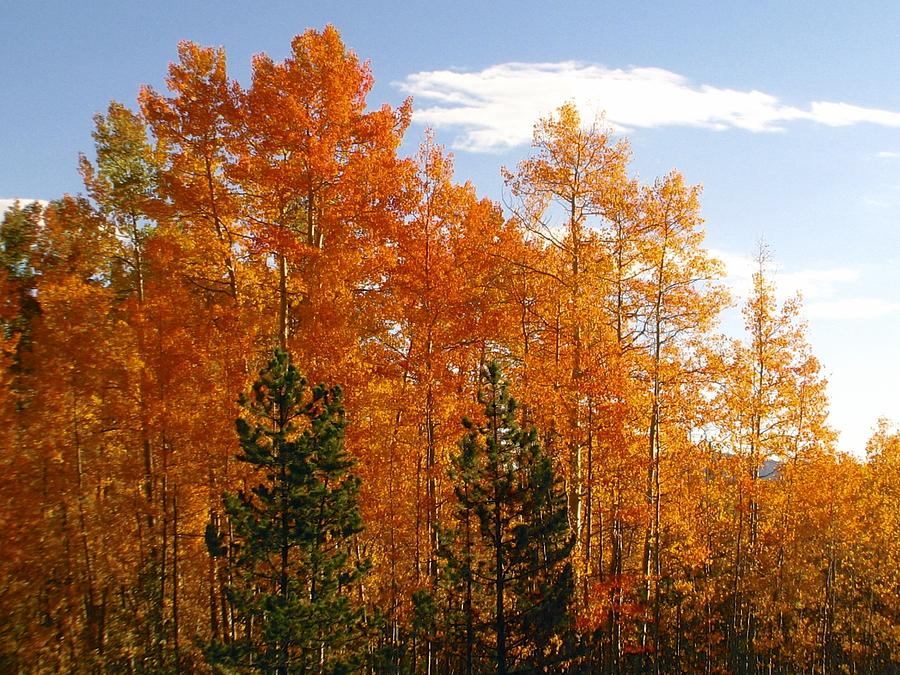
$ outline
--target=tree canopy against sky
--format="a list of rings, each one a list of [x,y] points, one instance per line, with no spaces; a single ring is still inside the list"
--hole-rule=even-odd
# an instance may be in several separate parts
[[[330,26],[296,35],[284,60],[257,55],[246,85],[227,74],[224,51],[182,42],[163,89],[142,88],[137,107],[114,102],[94,118],[95,152],[79,161],[87,196],[7,209],[0,230],[3,349],[1,464],[11,479],[2,493],[2,663],[15,668],[191,670],[208,658],[254,652],[278,669],[294,646],[319,641],[315,670],[363,659],[373,667],[455,669],[460,651],[435,628],[493,606],[497,661],[592,671],[832,670],[842,665],[873,673],[897,661],[895,432],[885,422],[870,441],[868,463],[836,451],[819,364],[808,345],[799,300],[779,301],[764,251],[758,257],[741,338],[726,339],[716,323],[725,302],[721,266],[705,244],[698,189],[675,170],[649,181],[635,174],[630,145],[570,102],[537,119],[530,156],[505,171],[509,212],[454,179],[452,157],[429,135],[412,157],[402,152],[411,106],[368,107],[373,74]],[[335,564],[327,583],[336,608],[353,606],[366,645],[327,645],[304,625],[269,623],[314,575],[290,549],[308,533]],[[460,506],[481,531],[478,599],[440,593],[449,575],[441,534],[459,528]],[[548,616],[533,632],[513,624],[540,604],[518,578],[536,557],[572,591],[564,622]],[[309,425],[271,416],[271,430],[257,418],[301,404],[309,394]],[[290,393],[288,355],[322,387]],[[487,462],[465,462],[489,431],[511,443],[488,445]],[[341,493],[345,510],[321,507],[319,523],[308,500]],[[488,387],[504,405],[485,408],[483,371],[491,363]],[[243,410],[234,395],[253,386],[258,407]],[[520,406],[508,405],[498,366],[507,373]],[[542,655],[528,634],[550,635],[555,644]],[[502,535],[484,532],[499,507]],[[288,564],[265,545],[279,536]],[[290,581],[265,569],[279,560]],[[473,420],[461,447],[461,418]]]
[[[0,45],[0,68],[7,97],[17,103],[0,110],[0,146],[9,159],[0,170],[0,199],[53,197],[82,189],[74,157],[91,146],[92,115],[105,109],[109,98],[132,103],[137,82],[163,89],[166,69],[181,39],[227,48],[232,76],[247,86],[251,78],[251,55],[262,50],[283,59],[293,36],[305,27],[334,23],[358,52],[371,60],[378,76],[369,100],[375,107],[385,101],[396,107],[411,93],[417,111],[403,153],[414,154],[424,124],[434,127],[436,142],[455,149],[460,175],[473,181],[482,194],[501,202],[503,191],[497,165],[513,166],[526,155],[533,123],[569,99],[577,102],[586,120],[601,111],[641,149],[634,157],[635,171],[650,179],[677,165],[688,183],[705,185],[704,214],[709,223],[708,242],[726,264],[729,285],[745,298],[749,294],[757,241],[763,236],[777,254],[780,300],[804,291],[810,339],[832,382],[832,418],[842,449],[864,456],[865,442],[880,416],[900,417],[889,385],[900,373],[887,348],[900,339],[896,290],[900,285],[890,254],[900,243],[895,225],[900,171],[897,131],[900,91],[891,67],[900,12],[892,2],[876,1],[849,12],[838,2],[758,3],[752,6],[711,5],[677,13],[664,1],[636,8],[628,4],[577,2],[566,11],[548,13],[536,2],[433,4],[426,13],[404,0],[390,14],[344,2],[319,6],[277,1],[265,12],[237,6],[213,14],[176,1],[148,7],[99,2],[86,9],[63,2],[13,3],[4,17],[22,38]],[[737,337],[743,322],[734,310],[725,325]],[[864,339],[864,349],[848,350],[846,344]]]

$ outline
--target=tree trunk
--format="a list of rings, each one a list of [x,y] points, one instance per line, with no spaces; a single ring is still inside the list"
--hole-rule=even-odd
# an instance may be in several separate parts
[[[286,256],[282,251],[277,254],[277,260],[279,275],[279,330],[278,339],[280,348],[286,352],[289,335],[289,307],[287,287],[288,268]]]

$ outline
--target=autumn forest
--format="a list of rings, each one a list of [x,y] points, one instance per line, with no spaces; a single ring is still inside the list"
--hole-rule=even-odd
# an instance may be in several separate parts
[[[0,226],[0,468],[0,672],[547,673],[886,673],[900,668],[900,434],[883,421],[860,457],[837,452],[821,365],[809,349],[800,299],[777,300],[771,253],[761,244],[740,338],[728,337],[717,324],[730,299],[722,265],[705,249],[699,190],[674,170],[647,183],[634,177],[628,141],[566,102],[535,124],[532,147],[523,162],[501,169],[505,187],[501,204],[454,178],[453,159],[427,132],[413,157],[400,155],[413,105],[371,107],[371,69],[329,27],[297,36],[283,62],[258,54],[246,85],[228,76],[224,50],[181,42],[162,91],[144,86],[132,107],[114,101],[94,121],[94,149],[79,158],[84,194],[8,208]]]

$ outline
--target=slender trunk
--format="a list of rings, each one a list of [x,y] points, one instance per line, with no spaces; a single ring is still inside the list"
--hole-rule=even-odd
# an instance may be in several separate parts
[[[435,405],[434,400],[432,364],[431,363],[432,342],[430,334],[427,341],[426,372],[425,430],[426,434],[426,464],[425,468],[426,488],[426,527],[428,539],[428,554],[427,573],[433,586],[436,582],[437,572],[437,562],[436,555],[438,543],[437,529],[436,462],[436,451],[434,409]]]
[[[420,450],[417,454],[416,469],[416,487],[415,510],[415,527],[414,550],[414,564],[415,578],[417,582],[420,580],[422,564],[421,559],[421,550],[422,500],[421,496],[422,484],[423,458]]]
[[[660,572],[659,556],[660,504],[660,413],[662,388],[661,375],[662,351],[664,323],[663,314],[667,247],[669,234],[667,226],[664,232],[657,273],[653,314],[654,328],[653,339],[652,386],[651,417],[648,432],[648,464],[646,491],[646,499],[650,514],[650,521],[646,529],[642,565],[645,577],[644,594],[645,602],[649,603],[650,597],[651,585],[655,585],[653,608],[654,637],[653,672],[659,672],[658,648],[659,644],[659,632],[658,617],[660,612],[658,588]],[[648,623],[646,618],[642,625],[641,636],[642,648],[646,649],[649,638]]]
[[[732,606],[732,616],[728,626],[729,632],[728,639],[732,664],[735,669],[738,665],[740,650],[738,640],[742,623],[743,603],[741,588],[742,588],[742,570],[744,565],[743,554],[743,527],[744,523],[743,506],[743,490],[738,484],[738,502],[736,511],[737,527],[737,535],[735,545],[735,558],[733,571]]]
[[[144,264],[143,257],[141,235],[138,218],[136,214],[130,214],[129,218],[130,222],[130,233],[133,250],[133,265],[135,277],[135,288],[139,305],[143,305],[144,301],[145,282],[144,278],[143,269]]]
[[[496,544],[495,554],[496,576],[496,618],[495,622],[496,630],[497,658],[497,675],[506,675],[507,670],[506,655],[506,629],[504,599],[505,588],[504,567],[504,562],[502,546],[501,511],[498,499],[494,506],[494,536]]]
[[[494,458],[493,475],[495,483],[494,506],[493,512],[494,520],[495,571],[496,577],[495,596],[496,604],[495,613],[497,675],[506,675],[507,671],[505,599],[505,563],[503,553],[502,513],[500,500],[496,492],[496,487],[499,483],[501,468],[498,457]],[[492,392],[493,404],[492,408],[494,417],[492,421],[493,437],[495,452],[500,452],[499,431],[500,418],[497,408],[497,391],[495,386]]]
[[[366,594],[364,580],[364,575],[359,575],[357,582],[357,599],[362,610],[362,618],[365,623],[367,617],[367,611]],[[353,547],[356,563],[359,568],[362,568],[363,562],[362,549],[359,542],[359,534],[353,534]]]
[[[236,273],[233,258],[233,238],[222,222],[219,214],[210,158],[205,155],[205,176],[209,193],[211,213],[217,238],[220,244],[226,248],[224,255],[224,262],[228,279],[230,296],[237,302],[238,297]]]
[[[658,480],[659,459],[658,454],[658,383],[654,388],[654,399],[651,412],[651,420],[649,428],[648,463],[645,496],[647,507],[649,512],[647,525],[645,529],[642,559],[642,570],[644,578],[643,595],[644,602],[649,605],[653,586],[653,563],[655,559],[654,550],[657,539],[658,515],[658,495],[656,491]],[[642,624],[641,635],[641,647],[646,650],[650,636],[649,620],[645,619]]]
[[[570,468],[572,481],[569,506],[574,520],[574,530],[576,541],[582,542],[583,514],[582,492],[583,488],[581,472],[582,468],[581,418],[582,394],[581,388],[582,372],[582,332],[580,307],[581,299],[581,225],[578,215],[576,202],[574,198],[569,201],[570,217],[569,228],[573,247],[571,264],[572,282],[570,299],[572,315],[573,345],[573,360],[571,373],[573,401],[569,419],[570,433]]]
[[[405,396],[409,377],[409,361],[412,351],[413,343],[411,339],[406,355],[399,399],[400,403],[397,407],[394,420],[389,449],[388,501],[389,534],[391,555],[390,562],[390,589],[389,616],[396,622],[399,603],[399,593],[397,579],[398,549],[396,540],[397,522],[396,508],[398,500],[396,496],[396,457],[401,423],[403,418]],[[392,636],[392,644],[396,645],[397,641]]]
[[[209,607],[210,631],[213,641],[217,642],[220,638],[220,629],[218,615],[218,601],[216,592],[218,565],[216,557],[209,555],[208,560],[207,581],[209,588]],[[210,514],[210,521],[214,528],[217,534],[219,532],[218,525],[218,515],[214,512]]]
[[[226,580],[227,578],[227,587],[233,587],[234,581],[234,577],[233,573],[235,562],[235,552],[233,524],[230,518],[228,520],[228,562]],[[226,628],[229,635],[229,641],[234,642],[236,638],[236,633],[234,609],[234,604],[227,600],[227,595],[223,586],[221,595],[223,603],[227,603],[227,624]]]
[[[466,675],[473,675],[474,632],[472,562],[472,551],[473,545],[471,529],[471,522],[472,514],[467,507],[465,514],[466,522],[465,526],[466,540],[466,590],[464,610],[466,619]],[[469,504],[468,484],[465,484],[466,495],[466,503]]]
[[[593,473],[593,421],[592,414],[593,402],[589,396],[587,414],[587,438],[586,451],[587,473],[586,480],[584,552],[585,568],[583,582],[583,603],[585,607],[589,607],[590,597],[589,581],[592,574],[592,529]]]
[[[624,550],[624,527],[621,517],[622,496],[620,481],[620,473],[621,469],[617,468],[611,495],[611,551],[609,573],[612,584],[609,592],[610,606],[607,617],[607,630],[610,640],[609,653],[606,659],[607,672],[619,674],[622,649],[622,638],[620,610],[623,599],[622,578]],[[617,219],[616,223],[615,264],[615,284],[616,294],[615,317],[617,359],[617,368],[624,369],[622,357],[625,351],[624,328],[625,299],[624,282],[625,264],[624,257],[625,237],[623,220]],[[619,451],[624,453],[626,446],[624,432],[617,424],[615,437],[619,442]],[[600,544],[601,568],[603,548]]]
[[[620,503],[619,488],[615,487],[616,493],[613,498],[611,557],[609,572],[612,582],[612,586],[609,592],[610,606],[608,613],[608,633],[610,637],[610,652],[607,660],[609,664],[607,672],[618,673],[620,669],[620,658],[622,650],[620,607],[622,603],[622,562],[624,553],[623,528],[620,517]]]
[[[661,493],[660,484],[659,451],[657,450],[656,460],[655,483],[654,528],[654,542],[653,546],[654,558],[654,628],[653,632],[654,644],[654,672],[660,672],[661,665],[660,661],[661,649],[660,637],[661,633],[661,610],[660,581],[662,577],[661,566],[661,554],[660,497]]]
[[[288,574],[290,536],[288,516],[287,474],[286,459],[282,451],[278,456],[280,475],[280,532],[281,536],[280,557],[279,592],[283,608],[286,612],[288,605],[289,585]],[[287,665],[288,649],[288,639],[286,635],[280,640],[278,655],[278,674],[286,675],[288,671]],[[287,425],[287,412],[279,406],[278,415],[278,432],[281,433]],[[313,583],[315,583],[315,574],[313,574]]]
[[[306,202],[307,220],[307,244],[311,247],[322,249],[323,239],[321,230],[317,226],[318,219],[316,211],[316,197],[315,190],[310,179],[307,188]]]
[[[522,342],[521,386],[523,392],[529,392],[530,354],[530,337],[528,329],[527,313],[528,283],[528,276],[523,266],[521,274],[522,282],[522,295],[520,319],[520,327]],[[521,406],[521,413],[522,417],[521,428],[525,429],[529,428],[529,406],[524,403]]]
[[[84,490],[84,468],[78,409],[77,393],[73,381],[71,386],[72,396],[72,439],[75,451],[77,486],[77,497],[79,532],[84,560],[86,592],[85,603],[85,615],[90,637],[91,648],[97,648],[103,641],[102,632],[98,630],[96,594],[93,566],[91,556],[87,528],[85,508],[86,496]]]
[[[154,499],[154,461],[150,439],[150,431],[149,414],[147,406],[147,397],[148,381],[146,368],[142,363],[140,367],[139,394],[139,405],[141,424],[140,432],[144,466],[144,494],[147,504],[147,513],[148,537],[152,538],[152,533],[155,527],[155,520],[153,514],[155,508]],[[135,284],[139,310],[142,314],[145,297],[144,287],[143,264],[140,237],[136,219],[132,216],[132,243],[134,255]],[[143,325],[143,317],[139,317],[137,335],[138,349],[143,354],[145,350],[145,339]],[[153,555],[154,544],[150,543],[150,554]]]
[[[161,494],[162,508],[162,533],[160,561],[158,572],[160,576],[159,596],[157,599],[160,616],[159,635],[157,639],[158,659],[162,664],[164,655],[163,651],[166,641],[165,630],[166,620],[165,615],[167,571],[168,543],[168,483],[165,464],[165,449],[163,449],[163,459],[164,463]]]
[[[283,252],[277,253],[277,262],[279,274],[279,331],[278,338],[280,347],[283,351],[287,351],[287,346],[289,335],[289,307],[287,287],[288,269],[287,259]]]
[[[433,292],[431,254],[431,244],[434,192],[434,187],[429,185],[428,197],[425,203],[424,224],[424,242],[425,246],[423,265],[424,281],[423,308],[428,318],[427,332],[425,338],[425,421],[426,447],[425,470],[426,492],[426,534],[428,538],[427,551],[428,558],[426,571],[431,591],[437,590],[437,558],[438,536],[437,528],[436,461],[434,379],[434,339],[433,328],[435,317],[433,309],[430,305]],[[427,672],[431,673],[436,665],[435,660],[435,645],[430,638],[427,642]]]
[[[435,589],[437,585],[437,549],[438,541],[436,508],[437,504],[436,493],[436,453],[434,433],[433,406],[433,389],[431,379],[431,366],[430,362],[431,340],[429,336],[428,345],[428,351],[429,355],[426,368],[428,381],[426,397],[426,464],[425,469],[426,491],[426,532],[428,539],[428,557],[426,570],[431,588]],[[427,670],[430,674],[434,666],[434,655],[435,647],[432,640],[428,640],[428,663]]]
[[[178,540],[179,534],[178,491],[176,483],[172,494],[173,515],[173,558],[172,581],[172,607],[173,629],[173,641],[175,668],[177,674],[180,672],[179,618],[179,597],[178,593],[179,583],[178,569],[179,559],[179,549]]]

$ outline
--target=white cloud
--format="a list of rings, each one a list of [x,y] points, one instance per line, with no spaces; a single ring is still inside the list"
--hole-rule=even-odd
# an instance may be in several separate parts
[[[811,114],[810,119],[829,126],[846,126],[861,123],[871,123],[884,126],[895,127],[900,127],[900,112],[891,111],[861,107],[845,103],[825,102],[812,102],[811,107]]]
[[[0,198],[0,215],[2,215],[5,211],[13,206],[17,202],[19,202],[19,206],[23,207],[36,201],[45,206],[50,202],[40,199],[16,198]]]
[[[776,273],[774,279],[781,294],[791,296],[800,292],[806,302],[830,297],[837,293],[840,285],[859,280],[860,274],[858,270],[845,267],[836,267],[823,269],[806,269],[790,271],[781,270]]]
[[[900,304],[891,302],[876,298],[845,298],[808,303],[805,307],[804,314],[810,319],[870,319],[884,316],[895,313],[900,309]]]
[[[891,159],[900,158],[900,152],[894,151],[881,151],[877,152],[875,156],[879,158],[884,158]]]
[[[611,126],[618,130],[680,125],[720,129],[736,128],[754,132],[783,130],[786,122],[806,120],[832,126],[843,126],[865,122],[900,127],[900,112],[860,107],[844,103],[816,101],[804,109],[782,103],[776,96],[755,90],[741,90],[694,84],[682,75],[660,68],[644,67],[613,69],[597,64],[566,61],[555,63],[503,63],[475,72],[443,70],[413,73],[395,85],[413,96],[422,106],[415,109],[414,120],[434,127],[458,129],[460,133],[454,141],[454,148],[476,152],[500,151],[530,141],[534,122],[566,101],[574,101],[586,119],[603,110]]]
[[[900,303],[872,297],[846,297],[847,286],[864,280],[861,270],[849,267],[839,267],[811,269],[789,269],[778,265],[770,277],[776,288],[776,296],[780,303],[800,292],[803,299],[803,316],[808,319],[825,320],[846,320],[878,318],[900,311]],[[726,284],[740,305],[746,300],[752,289],[752,276],[758,267],[754,257],[715,249],[710,253],[724,263],[726,270]]]
[[[755,260],[750,256],[734,253],[719,249],[711,248],[709,254],[723,263],[726,272],[725,283],[737,299],[745,299],[751,289],[753,273],[758,269]]]

